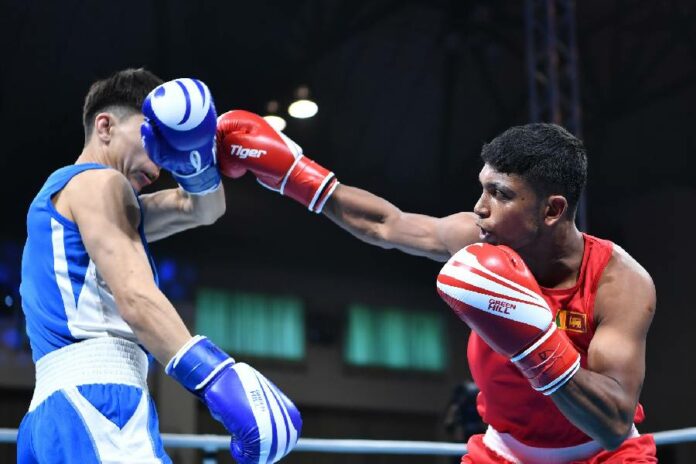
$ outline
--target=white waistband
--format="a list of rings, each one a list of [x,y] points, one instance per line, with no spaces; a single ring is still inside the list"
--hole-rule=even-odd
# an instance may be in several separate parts
[[[483,438],[483,442],[487,447],[506,459],[516,464],[564,464],[589,458],[603,449],[598,442],[592,441],[574,446],[558,448],[545,448],[529,446],[519,441],[507,433],[498,433],[493,427],[489,426]],[[634,424],[628,438],[638,437],[639,434]]]
[[[64,388],[90,384],[116,383],[134,386],[147,390],[147,378],[148,362],[146,353],[135,343],[124,339],[112,337],[99,337],[68,345],[52,352],[39,359],[36,364],[36,383],[29,411],[33,410],[54,392]]]

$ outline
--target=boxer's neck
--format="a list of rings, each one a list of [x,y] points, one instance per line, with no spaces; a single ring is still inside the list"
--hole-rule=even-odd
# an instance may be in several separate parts
[[[584,250],[584,238],[573,222],[569,221],[555,227],[544,236],[539,237],[534,244],[518,251],[527,264],[540,285],[547,288],[565,288],[572,287],[577,280],[582,262]]]
[[[74,164],[95,163],[110,167],[124,173],[124,165],[122,157],[117,157],[109,150],[108,145],[103,143],[97,139],[93,138],[84,148],[76,160]]]

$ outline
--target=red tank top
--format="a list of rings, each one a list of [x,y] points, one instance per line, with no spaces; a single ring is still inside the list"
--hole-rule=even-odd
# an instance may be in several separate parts
[[[469,339],[467,355],[471,373],[480,390],[478,398],[478,411],[484,421],[502,433],[508,433],[527,445],[541,447],[561,447],[572,446],[586,442],[592,439],[570,423],[557,408],[550,398],[536,392],[508,359],[492,350],[476,333],[472,332]],[[576,284],[572,288],[556,289],[541,288],[543,295],[553,312],[558,328],[563,329],[581,356],[581,367],[587,367],[587,350],[596,328],[593,316],[594,303],[600,278],[611,257],[613,248],[612,242],[584,234],[584,249],[582,263]],[[636,411],[635,422],[640,422],[645,418],[640,403]]]

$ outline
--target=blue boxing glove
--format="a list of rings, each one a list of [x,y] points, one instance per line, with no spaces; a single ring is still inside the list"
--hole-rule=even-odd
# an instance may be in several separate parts
[[[193,194],[205,194],[217,189],[220,184],[220,176],[216,165],[215,148],[215,135],[217,115],[210,91],[204,83],[195,79],[182,78],[167,82],[155,88],[146,98],[141,108],[146,120],[140,125],[143,144],[151,159],[158,165],[170,171],[175,179],[184,190]]]
[[[213,417],[222,423],[232,435],[230,450],[233,457],[239,464],[264,464],[277,462],[294,448],[301,432],[302,420],[299,412],[292,402],[273,384],[257,371],[244,363],[237,363],[208,339],[197,335],[184,345],[167,365],[166,372],[190,391],[197,395],[208,407]]]

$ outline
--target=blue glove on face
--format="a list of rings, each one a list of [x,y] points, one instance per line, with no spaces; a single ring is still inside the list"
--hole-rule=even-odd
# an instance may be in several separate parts
[[[222,423],[232,435],[230,450],[236,462],[242,464],[264,464],[277,462],[294,448],[301,432],[302,420],[299,412],[292,402],[278,388],[252,367],[242,363],[237,363],[205,337],[195,336],[175,355],[165,368],[167,373],[206,403],[213,417]]]
[[[218,188],[220,184],[220,177],[216,164],[215,151],[215,136],[217,117],[213,100],[209,90],[203,82],[195,79],[182,78],[167,82],[155,88],[145,99],[142,108],[145,119],[141,126],[141,133],[143,144],[151,159],[158,165],[170,171],[175,179],[183,189],[192,194],[205,194]]]

